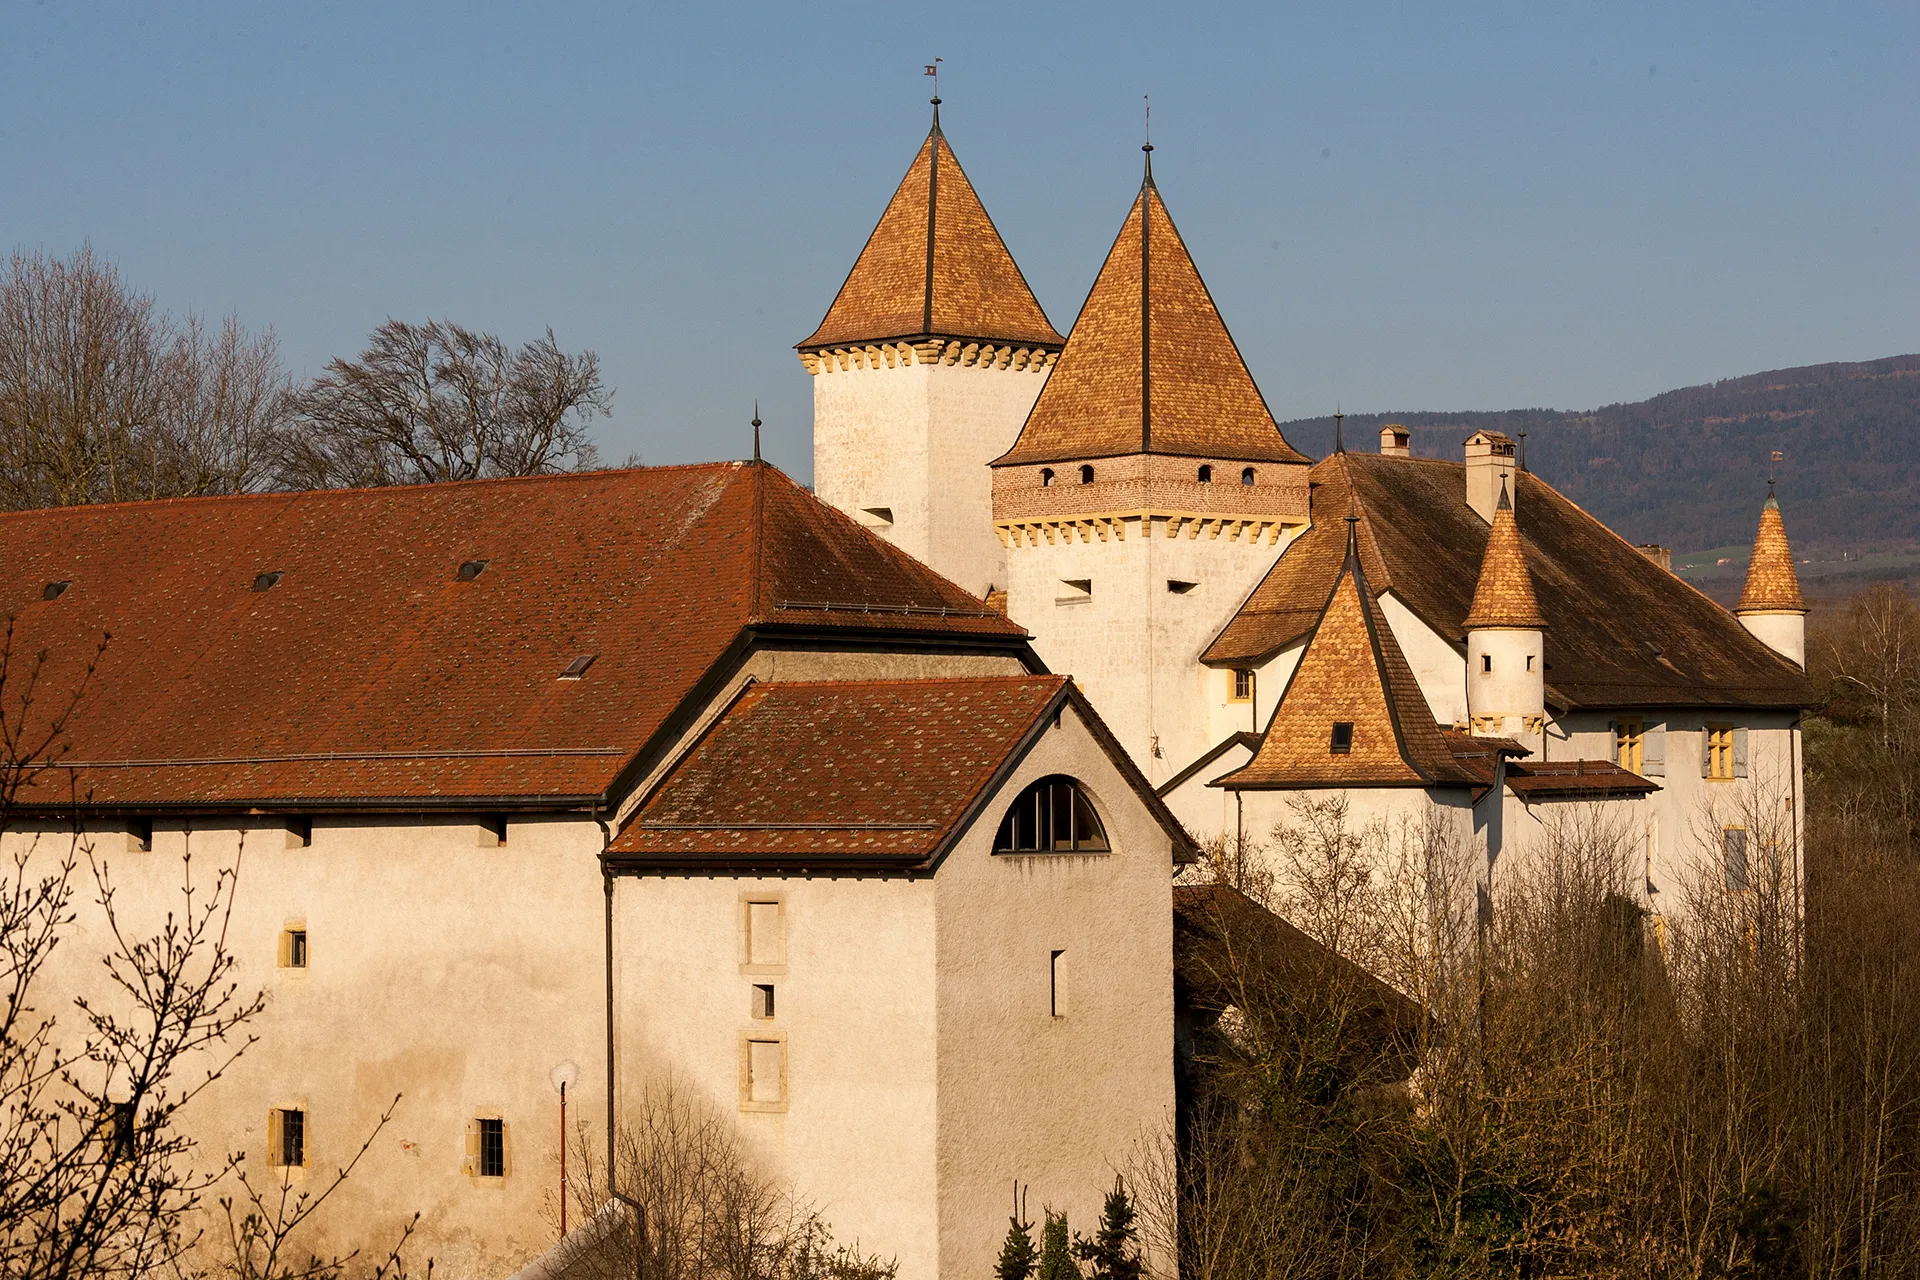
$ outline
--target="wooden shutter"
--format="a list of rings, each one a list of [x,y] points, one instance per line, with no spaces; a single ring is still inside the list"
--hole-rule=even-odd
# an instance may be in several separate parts
[[[268,1163],[270,1167],[277,1168],[283,1166],[283,1156],[281,1144],[283,1124],[281,1111],[275,1107],[269,1111],[267,1123],[268,1141]]]
[[[1711,726],[1704,726],[1702,732],[1702,747],[1700,759],[1700,775],[1704,778],[1712,778],[1712,753],[1713,731]]]
[[[1749,776],[1749,748],[1748,729],[1744,727],[1735,727],[1732,731],[1733,777],[1744,778]]]
[[[462,1173],[469,1177],[478,1176],[480,1169],[480,1127],[478,1118],[470,1118],[466,1123],[465,1157],[462,1167]]]
[[[1643,777],[1665,777],[1665,747],[1666,729],[1663,725],[1645,729],[1643,740]]]

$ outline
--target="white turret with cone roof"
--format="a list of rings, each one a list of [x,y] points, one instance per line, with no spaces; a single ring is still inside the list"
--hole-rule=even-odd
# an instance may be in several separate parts
[[[1805,667],[1805,605],[1772,481],[1769,479],[1769,493],[1763,505],[1744,588],[1735,613],[1749,632],[1796,666]]]
[[[1503,479],[1495,506],[1477,585],[1465,623],[1467,647],[1466,698],[1472,732],[1479,735],[1514,738],[1537,749],[1544,726],[1544,633],[1547,624],[1537,603],[1509,491]]]
[[[822,321],[797,348],[814,384],[814,468],[817,495],[970,591],[984,596],[1005,579],[1005,550],[992,528],[990,462],[1014,441],[1064,340],[1049,322],[943,136],[936,97],[932,128]]]

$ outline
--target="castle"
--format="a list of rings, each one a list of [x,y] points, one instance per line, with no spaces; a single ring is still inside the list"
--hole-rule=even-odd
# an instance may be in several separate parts
[[[1798,824],[1804,611],[1777,504],[1764,506],[1745,599],[1728,614],[1559,495],[1496,433],[1475,433],[1460,464],[1412,457],[1405,432],[1313,462],[1285,442],[1148,173],[1069,337],[1049,323],[944,137],[935,123],[801,358],[814,381],[816,497],[759,460],[428,486],[169,501],[0,514],[0,577],[17,655],[44,652],[40,686],[85,694],[21,712],[65,746],[25,779],[3,838],[31,860],[79,844],[111,868],[123,928],[152,928],[177,904],[184,854],[199,875],[238,868],[228,936],[239,982],[268,990],[256,1044],[178,1118],[209,1152],[244,1151],[257,1175],[314,1187],[402,1100],[331,1210],[355,1235],[422,1215],[417,1245],[455,1276],[505,1276],[552,1245],[564,1095],[575,1142],[602,1150],[652,1082],[672,1078],[864,1250],[898,1258],[903,1277],[985,1275],[999,1246],[1010,1180],[1089,1224],[1116,1169],[1173,1125],[1174,877],[1208,842],[1268,832],[1300,797],[1339,797],[1365,819],[1438,813],[1482,858],[1485,893],[1558,810],[1595,805],[1631,825],[1644,851],[1643,905],[1658,918],[1690,876],[1738,893],[1771,846],[1740,816],[1758,806]],[[49,973],[56,991],[98,998],[110,923],[86,902]],[[174,1088],[113,1073],[93,1101],[138,1122]]]

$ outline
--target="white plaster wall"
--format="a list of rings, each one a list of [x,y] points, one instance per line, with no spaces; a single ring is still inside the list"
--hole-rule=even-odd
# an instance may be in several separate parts
[[[1285,647],[1256,667],[1252,702],[1232,700],[1233,672],[1228,668],[1212,668],[1208,684],[1209,723],[1207,736],[1211,747],[1238,731],[1263,732],[1306,647],[1304,638]]]
[[[1222,753],[1219,757],[1162,798],[1194,839],[1202,845],[1236,835],[1239,828],[1239,793],[1208,785],[1211,781],[1246,765],[1254,754],[1251,748],[1235,746]]]
[[[1639,716],[1649,734],[1664,730],[1664,770],[1651,779],[1663,788],[1649,796],[1645,821],[1649,829],[1649,905],[1665,914],[1678,913],[1686,882],[1717,875],[1722,851],[1710,841],[1721,825],[1739,825],[1758,808],[1764,808],[1799,833],[1804,831],[1804,800],[1799,721],[1792,713],[1775,711],[1623,709],[1571,712],[1553,722],[1545,744],[1548,759],[1611,760],[1615,750],[1611,722],[1622,716]],[[1718,781],[1702,777],[1700,764],[1707,723],[1735,724],[1748,730],[1749,777]]]
[[[1032,1205],[1064,1210],[1075,1230],[1091,1232],[1116,1171],[1125,1169],[1141,1143],[1171,1133],[1173,1101],[1171,842],[1071,710],[1041,740],[933,878],[938,922],[940,1276],[956,1280],[989,1275],[1005,1232],[1013,1180],[1031,1185]],[[990,845],[1006,805],[1031,781],[1056,772],[1080,779],[1100,814],[1113,851],[1109,854],[994,856]],[[1049,1011],[1051,952],[1065,952],[1067,1013],[1057,1018]],[[902,1268],[902,1276],[934,1274]]]
[[[902,1276],[935,1276],[939,1249],[935,1165],[936,1017],[934,884],[925,880],[724,877],[621,877],[616,884],[616,995],[621,1087],[630,1101],[645,1081],[672,1074],[735,1124],[775,1174],[788,1179],[821,1210],[839,1236],[872,1253],[899,1258]],[[752,1111],[740,1105],[740,1044],[743,1034],[770,1031],[787,1035],[788,1101],[785,1112]],[[784,973],[742,972],[740,916],[744,895],[778,895],[785,903],[787,962]],[[752,984],[771,982],[776,987],[775,1018],[769,1023],[751,1018]]]
[[[1438,634],[1389,591],[1378,596],[1382,611],[1437,722],[1449,725],[1466,723],[1468,714],[1466,696],[1466,660],[1461,650]]]
[[[1012,445],[1046,378],[1044,371],[940,363],[840,369],[824,361],[813,378],[815,491],[821,498],[876,531],[967,590],[981,595],[1005,581],[1005,552],[993,529],[990,461]],[[891,508],[893,523],[883,527],[866,509]]]
[[[1034,647],[1051,671],[1073,675],[1140,767],[1157,786],[1212,746],[1218,676],[1197,659],[1275,560],[1283,547],[1223,537],[1166,537],[1167,521],[1153,521],[1154,536],[1142,537],[1143,520],[1129,520],[1125,539],[1079,541],[1061,534],[1055,542],[1015,546],[1008,550],[1009,615],[1033,634]],[[1169,579],[1198,584],[1181,595],[1168,590]],[[1064,584],[1072,579],[1091,582],[1090,598]]]
[[[243,1152],[255,1185],[269,1180],[267,1123],[270,1107],[298,1105],[308,1113],[306,1187],[318,1189],[373,1130],[382,1109],[402,1094],[394,1119],[320,1216],[304,1245],[324,1252],[396,1240],[404,1220],[419,1211],[418,1257],[435,1256],[437,1272],[456,1277],[508,1274],[553,1242],[543,1206],[558,1182],[559,1103],[548,1073],[566,1059],[580,1068],[570,1114],[591,1117],[604,1107],[598,827],[585,820],[515,822],[506,847],[481,847],[472,821],[331,820],[317,819],[311,847],[288,849],[283,829],[212,827],[191,834],[192,874],[204,893],[220,869],[240,865],[229,939],[242,992],[266,990],[269,1006],[248,1028],[260,1041],[182,1115],[208,1166],[227,1151]],[[132,930],[151,934],[169,908],[178,912],[187,834],[162,822],[150,853],[129,852],[124,832],[102,831],[89,837],[117,887],[116,905]],[[109,946],[82,862],[77,921],[56,954],[41,991],[70,1033],[80,1028],[67,1000],[80,993],[112,1003],[98,964]],[[467,1122],[484,1110],[507,1121],[511,1168],[504,1180],[471,1179],[463,1173]],[[311,959],[305,972],[279,969],[279,934],[291,920],[305,923]],[[41,843],[39,865],[66,846],[57,835]]]

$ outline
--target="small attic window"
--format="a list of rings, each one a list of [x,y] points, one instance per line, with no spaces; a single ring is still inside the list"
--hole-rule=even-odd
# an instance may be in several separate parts
[[[257,574],[252,583],[251,590],[257,593],[269,591],[281,581],[282,573],[278,571],[270,571]]]
[[[471,582],[478,578],[487,568],[489,561],[484,559],[476,559],[462,562],[456,574],[456,580],[462,582]]]
[[[1241,482],[1243,486],[1253,486],[1255,483],[1255,468],[1251,467],[1245,467],[1241,474]]]
[[[1089,464],[1080,466],[1080,481],[1083,485],[1094,483],[1095,468]]]
[[[48,581],[43,588],[42,599],[48,601],[57,600],[67,591],[71,584],[70,580]]]
[[[575,680],[580,679],[596,660],[597,654],[584,654],[578,656],[570,662],[558,678],[565,680]]]
[[[1354,726],[1352,722],[1335,722],[1332,726],[1329,750],[1331,754],[1349,754],[1352,748]]]
[[[1213,478],[1213,469],[1210,464],[1203,464],[1198,469],[1197,479],[1199,483],[1211,483]]]
[[[1042,487],[1050,487],[1055,477],[1055,471],[1051,468],[1042,468],[1040,474]]]

